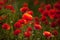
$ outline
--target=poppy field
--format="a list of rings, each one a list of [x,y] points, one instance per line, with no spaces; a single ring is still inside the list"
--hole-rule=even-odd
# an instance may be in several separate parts
[[[60,0],[0,0],[0,40],[60,40]]]

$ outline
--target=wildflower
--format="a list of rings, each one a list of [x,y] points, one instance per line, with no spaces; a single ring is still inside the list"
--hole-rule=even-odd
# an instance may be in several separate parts
[[[2,26],[2,29],[9,30],[10,30],[10,25],[6,23],[5,22]]]
[[[26,31],[24,34],[25,37],[30,37],[31,36],[31,32],[30,31]]]
[[[17,29],[12,33],[15,35],[17,35],[21,33],[21,30]]]
[[[48,31],[44,31],[43,34],[46,38],[49,38],[53,35]]]

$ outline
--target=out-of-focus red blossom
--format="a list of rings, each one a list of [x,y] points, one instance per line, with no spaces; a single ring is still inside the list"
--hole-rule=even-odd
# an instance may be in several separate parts
[[[50,23],[47,21],[45,21],[44,24],[48,25]]]
[[[24,2],[23,5],[23,7],[28,7],[28,3]]]
[[[3,23],[4,22],[0,22],[1,26]]]
[[[34,19],[34,23],[39,24],[39,18],[36,16]]]
[[[29,38],[30,37],[32,33],[30,31],[26,31],[25,33],[24,31],[24,36]]]
[[[19,35],[21,32],[21,30],[17,29],[12,33],[15,35]]]
[[[43,34],[46,38],[49,38],[53,35],[48,31],[44,31]]]
[[[23,7],[19,9],[21,10],[20,11],[23,13],[29,10],[29,8],[27,7]]]
[[[56,14],[56,10],[52,9],[50,10],[48,16],[49,14],[50,19],[54,19]]]
[[[0,11],[2,8],[2,6],[0,6]]]
[[[49,4],[48,5],[47,4],[45,8],[47,9],[45,10],[50,10],[51,9],[51,5]]]
[[[34,24],[34,28],[38,30],[41,30],[42,28],[43,27],[39,24]]]
[[[59,18],[56,22],[58,26],[59,25],[60,27],[60,20]]]
[[[0,5],[4,5],[5,4],[4,1],[0,1]]]
[[[3,20],[3,19],[0,15],[0,21]]]
[[[11,10],[12,13],[15,13],[17,11],[15,10]]]
[[[56,13],[55,18],[60,19],[60,10],[56,10]]]
[[[7,19],[7,15],[5,15],[1,18],[6,19]]]
[[[45,3],[43,2],[41,2],[40,5],[41,8],[44,8],[45,7]]]
[[[55,3],[54,7],[59,10],[60,10],[60,2],[56,2],[58,3]]]
[[[7,1],[7,0],[3,0],[5,4]]]
[[[16,22],[14,25],[15,28],[21,28],[22,26],[23,25],[19,22]]]
[[[54,27],[52,28],[56,27],[57,23],[56,25],[56,22],[52,22],[50,25],[52,26],[50,27]]]
[[[52,33],[53,35],[57,36],[58,35],[58,31],[57,30],[53,30]]]
[[[27,30],[28,31],[32,31],[32,27],[28,27]]]
[[[14,10],[14,7],[11,5],[6,5],[5,8],[10,10]]]
[[[33,11],[27,11],[28,14],[33,15]]]
[[[38,8],[38,11],[41,13],[43,13],[44,10],[42,8]]]
[[[22,15],[22,19],[24,19],[28,21],[31,21],[33,19],[32,15],[28,14],[29,13],[25,13]]]
[[[39,4],[39,1],[38,0],[34,0],[34,4],[35,6]]]
[[[48,16],[49,12],[50,11],[46,10],[41,14],[44,16]]]
[[[35,17],[34,20],[35,22],[39,22],[39,18],[37,17]]]
[[[46,17],[47,16],[42,16],[40,19],[42,22],[47,20]]]
[[[10,25],[6,23],[5,22],[2,26],[2,29],[9,30],[10,30]]]
[[[36,21],[36,22],[33,23],[35,24],[40,24],[40,23]]]
[[[18,22],[22,24],[27,24],[27,21],[24,19],[19,19]]]

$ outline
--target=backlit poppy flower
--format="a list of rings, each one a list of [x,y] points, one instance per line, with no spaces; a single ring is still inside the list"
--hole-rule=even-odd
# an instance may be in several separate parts
[[[28,14],[29,13],[25,13],[22,15],[22,19],[27,19],[25,20],[31,21],[33,19],[32,15]]]
[[[46,38],[49,38],[53,35],[48,31],[44,31],[43,34]]]

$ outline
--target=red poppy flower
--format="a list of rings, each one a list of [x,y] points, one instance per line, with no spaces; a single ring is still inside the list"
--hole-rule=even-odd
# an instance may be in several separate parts
[[[0,21],[4,20],[3,19],[0,15]]]
[[[2,0],[6,3],[8,1],[6,0]]]
[[[28,14],[29,13],[24,13],[22,16],[22,18],[28,20],[26,21],[31,21],[33,19],[32,15]]]
[[[46,10],[41,14],[44,16],[48,16],[49,12],[50,11]]]
[[[32,27],[28,27],[27,30],[28,31],[32,31]]]
[[[50,19],[54,19],[54,18],[56,14],[56,10],[52,9],[51,11],[50,9],[48,16],[49,14]]]
[[[53,30],[52,33],[53,35],[57,36],[58,35],[58,31],[57,30]]]
[[[22,24],[27,24],[27,21],[24,19],[19,19],[18,22]]]
[[[5,22],[2,26],[2,29],[9,30],[10,30],[10,25],[6,23]]]
[[[54,27],[52,28],[56,27],[56,22],[52,22],[51,25],[51,27]]]
[[[21,30],[17,29],[12,33],[15,35],[17,35],[21,33]]]
[[[4,1],[0,1],[0,5],[4,5],[5,4]]]
[[[46,17],[47,16],[42,16],[40,19],[42,22],[47,20]]]
[[[30,31],[26,31],[24,34],[25,37],[30,37],[31,36],[31,32]]]
[[[6,5],[5,8],[10,10],[14,10],[14,7],[11,5]]]
[[[2,6],[0,6],[0,11],[2,8]]]
[[[56,22],[58,26],[59,25],[60,27],[60,20],[59,18]]]
[[[24,2],[23,5],[23,7],[28,7],[28,3]]]
[[[58,2],[54,4],[54,7],[59,10],[60,10],[60,2]]]
[[[14,25],[15,28],[21,28],[22,26],[23,25],[19,22],[16,22]]]
[[[29,8],[27,7],[23,7],[19,9],[21,10],[20,11],[23,13],[29,10]]]
[[[38,30],[41,30],[42,28],[42,26],[38,24],[34,24],[34,28]]]
[[[43,13],[44,10],[42,8],[38,8],[38,11],[41,13]]]
[[[33,15],[33,11],[27,11],[28,14]]]
[[[39,1],[38,0],[34,0],[34,4],[35,6],[39,4]]]
[[[53,35],[48,31],[44,31],[43,34],[46,38],[49,38]]]
[[[48,6],[47,4],[45,8],[48,10],[50,10],[51,9],[51,5],[49,3]]]

